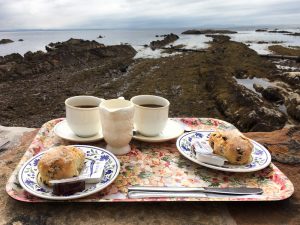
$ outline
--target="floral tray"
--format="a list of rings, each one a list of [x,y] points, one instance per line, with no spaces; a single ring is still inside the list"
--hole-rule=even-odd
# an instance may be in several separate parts
[[[162,143],[148,143],[136,141],[131,142],[131,152],[123,156],[118,156],[121,166],[120,174],[114,182],[108,187],[97,193],[81,199],[69,200],[79,202],[125,202],[148,201],[267,201],[282,200],[291,196],[294,190],[293,185],[287,177],[272,163],[266,168],[260,171],[249,173],[231,173],[218,171],[203,167],[192,162],[182,156],[176,148],[176,140]],[[205,187],[236,187],[245,186],[262,188],[264,192],[262,195],[252,196],[218,196],[208,195],[203,197],[193,198],[159,198],[137,199],[129,199],[127,196],[127,187],[131,185],[172,186]],[[14,199],[27,202],[48,202],[49,200],[42,199],[31,195],[20,187],[17,177],[20,167],[31,157],[51,147],[61,145],[75,144],[77,143],[65,141],[55,135],[53,131],[54,126],[64,118],[49,121],[44,124],[25,153],[20,162],[10,177],[6,186],[7,193]],[[194,129],[208,130],[217,129],[235,129],[234,126],[224,121],[210,118],[174,118],[174,120],[182,122]],[[104,147],[106,142],[100,141],[91,145]]]

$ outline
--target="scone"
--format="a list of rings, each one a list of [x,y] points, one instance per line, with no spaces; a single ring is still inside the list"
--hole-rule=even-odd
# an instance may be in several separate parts
[[[217,131],[210,134],[209,143],[212,148],[214,153],[222,156],[226,158],[229,162],[229,163],[234,164],[241,165],[249,163],[251,159],[251,155],[253,147],[253,145],[248,138],[247,139],[244,135],[237,131]]]
[[[40,173],[40,177],[43,183],[49,185],[49,180],[54,180],[59,179],[70,178],[79,175],[84,164],[85,155],[83,151],[73,146],[60,146],[52,149],[44,154],[41,158],[38,163],[38,169]]]

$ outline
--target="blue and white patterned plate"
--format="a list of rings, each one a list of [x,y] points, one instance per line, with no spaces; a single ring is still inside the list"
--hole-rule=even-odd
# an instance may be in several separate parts
[[[249,164],[245,165],[234,165],[227,163],[222,166],[218,166],[205,163],[201,162],[197,160],[195,154],[191,150],[191,141],[194,139],[199,139],[203,140],[208,141],[210,134],[214,131],[194,131],[192,132],[186,133],[179,137],[176,144],[177,148],[182,155],[188,159],[198,164],[212,169],[230,172],[250,172],[257,171],[263,169],[269,165],[271,161],[271,156],[267,149],[258,143],[253,140],[251,140],[254,147],[252,153],[252,160]]]
[[[120,164],[117,158],[113,154],[108,151],[98,147],[83,145],[73,145],[79,148],[85,153],[85,162],[92,161],[105,161],[105,167],[103,175],[101,182],[94,184],[86,184],[86,188],[82,192],[78,192],[72,195],[68,196],[57,196],[52,194],[52,188],[45,185],[39,180],[39,173],[37,165],[39,161],[42,156],[46,151],[40,153],[35,156],[26,162],[22,167],[19,172],[19,183],[25,190],[31,194],[41,198],[53,200],[68,200],[72,199],[81,198],[98,192],[106,187],[112,183],[117,177],[119,173],[120,169]],[[89,165],[93,165],[90,162]]]

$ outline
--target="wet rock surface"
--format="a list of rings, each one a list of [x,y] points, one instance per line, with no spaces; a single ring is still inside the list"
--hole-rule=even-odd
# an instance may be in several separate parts
[[[163,40],[159,40],[150,42],[150,45],[149,45],[152,50],[158,49],[164,47],[166,45],[171,43],[175,41],[180,38],[175,34],[171,33],[167,35],[163,35],[164,39]]]
[[[275,87],[270,86],[270,87],[265,88],[261,93],[263,97],[269,101],[274,102],[281,104],[284,102],[284,98],[282,94],[280,93],[280,89],[279,89]]]
[[[206,29],[202,30],[192,29],[193,30],[188,30],[181,33],[184,34],[199,34],[197,35],[202,34],[232,34],[237,33],[236,31],[226,30],[220,30]]]

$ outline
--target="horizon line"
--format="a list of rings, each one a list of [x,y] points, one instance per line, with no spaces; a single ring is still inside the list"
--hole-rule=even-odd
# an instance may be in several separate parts
[[[76,30],[144,30],[165,29],[218,29],[223,28],[221,29],[227,28],[225,29],[236,28],[272,28],[276,27],[289,26],[295,28],[300,28],[299,24],[281,24],[273,25],[275,24],[255,25],[235,25],[231,24],[233,25],[214,25],[206,26],[208,25],[196,26],[188,26],[168,27],[138,27],[134,28],[130,27],[118,27],[112,28],[114,27],[108,28],[26,28],[6,29],[1,29],[0,27],[0,32],[4,32],[23,31],[62,31],[71,30],[69,31]]]

